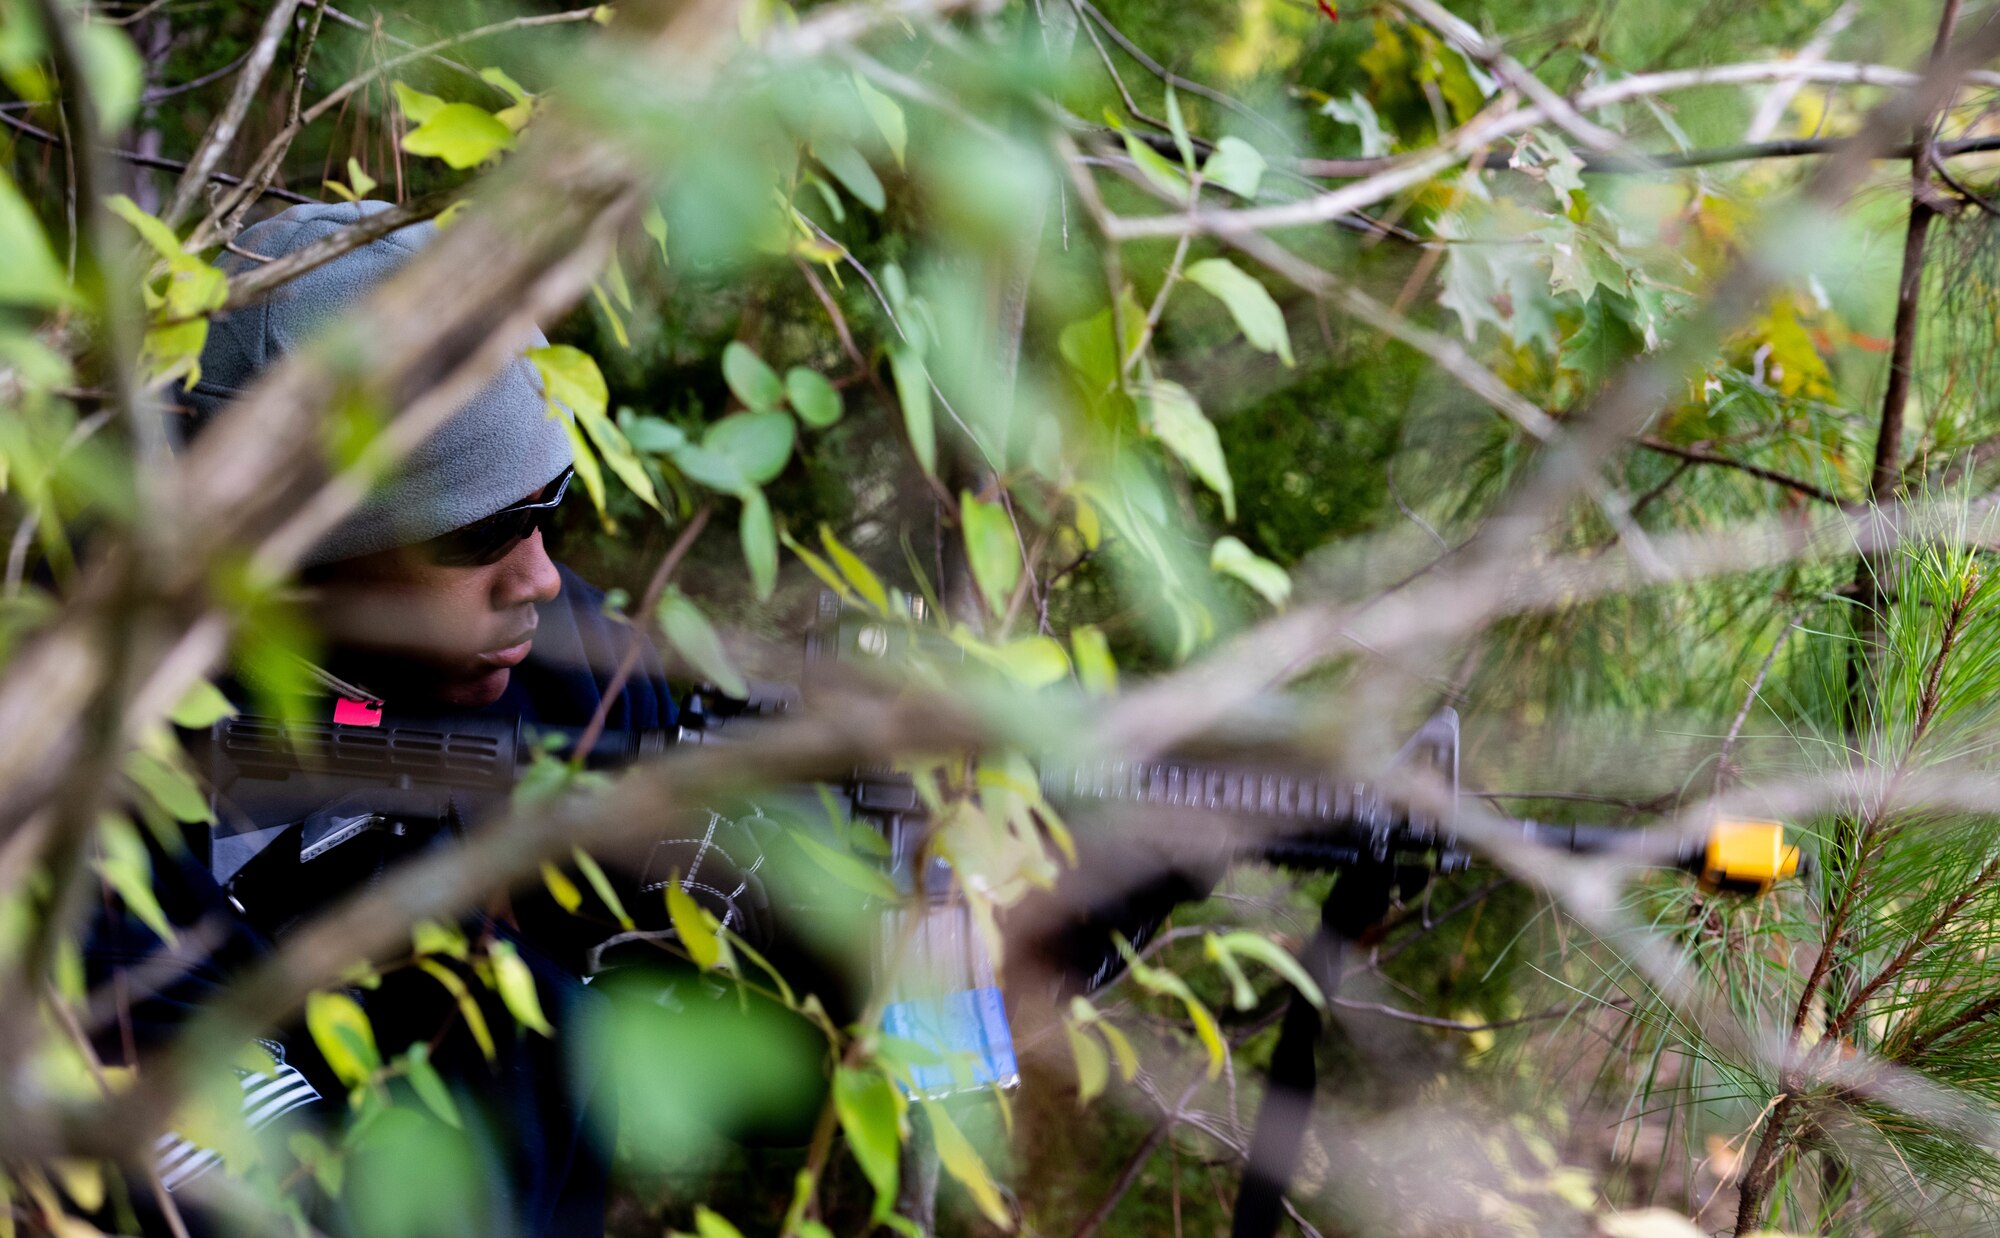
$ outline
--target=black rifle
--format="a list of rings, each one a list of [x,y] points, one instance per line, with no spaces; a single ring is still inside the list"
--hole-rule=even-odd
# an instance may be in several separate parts
[[[217,816],[205,857],[212,875],[240,910],[277,901],[295,914],[306,905],[286,892],[308,886],[343,888],[355,878],[339,869],[356,839],[398,840],[414,846],[506,797],[536,755],[573,753],[579,732],[485,717],[403,719],[348,703],[347,714],[368,724],[294,723],[244,715],[224,719],[189,746],[208,782]],[[1411,896],[1435,875],[1463,870],[1473,859],[1454,829],[1459,743],[1458,716],[1446,709],[1418,730],[1397,761],[1426,772],[1439,813],[1373,783],[1330,779],[1281,769],[1192,760],[1043,760],[1039,770],[1042,794],[1058,808],[1100,805],[1208,814],[1253,823],[1251,846],[1234,856],[1340,875],[1302,961],[1324,994],[1336,992],[1344,953],[1386,915],[1398,891]],[[1295,995],[1285,1018],[1236,1213],[1238,1238],[1263,1238],[1275,1230],[1316,1085],[1313,1046],[1322,1029],[1319,1012]],[[853,816],[878,826],[888,843],[889,869],[904,890],[922,889],[935,916],[950,900],[950,870],[925,856],[926,812],[911,779],[886,767],[863,767],[838,783]],[[1714,886],[1756,893],[1801,870],[1805,861],[1774,821],[1719,821],[1703,839],[1684,842],[1662,860]],[[692,696],[683,725],[670,732],[606,732],[587,754],[590,766],[612,767],[663,754],[676,745],[738,737],[758,720],[792,709],[799,693],[769,688],[739,702],[705,689]],[[967,941],[963,985],[990,999],[972,1015],[974,1049],[1004,1054],[976,1083],[1013,1082],[1012,1049],[984,953]],[[1635,837],[1630,829],[1512,820],[1510,826],[1523,840],[1573,853],[1626,851]],[[1103,940],[1114,927],[1141,942],[1164,909],[1144,923],[1097,922],[1096,964],[1072,959],[1087,987],[1115,973],[1116,960]],[[831,637],[878,657],[887,649],[880,625],[846,626]],[[808,656],[826,656],[826,636],[816,632]],[[913,880],[926,861],[939,867]]]

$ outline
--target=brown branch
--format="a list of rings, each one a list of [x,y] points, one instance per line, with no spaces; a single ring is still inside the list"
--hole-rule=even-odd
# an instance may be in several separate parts
[[[177,227],[194,206],[198,195],[234,142],[242,124],[277,55],[278,46],[297,9],[300,0],[274,0],[249,55],[234,85],[230,98],[204,134],[161,216],[170,227]]]
[[[572,762],[578,766],[583,764],[604,730],[610,710],[635,671],[647,642],[645,630],[673,573],[706,526],[713,509],[710,502],[698,508],[664,555],[650,579],[628,633],[631,639],[612,678],[607,685],[571,757]]]
[[[186,162],[119,148],[103,147],[104,153],[131,165],[165,171],[185,173],[190,168]],[[33,141],[59,149],[66,148],[63,138],[0,110],[0,122]],[[295,203],[307,203],[315,200],[284,189],[268,188],[262,191],[264,195]],[[233,187],[243,185],[242,178],[216,171],[208,175],[208,181]]]
[[[1704,464],[1732,469],[1791,490],[1805,497],[1840,507],[1844,501],[1831,492],[1809,482],[1766,467],[1709,452],[1698,446],[1686,446],[1670,443],[1650,435],[1641,435],[1634,440],[1640,447],[1693,464]]]

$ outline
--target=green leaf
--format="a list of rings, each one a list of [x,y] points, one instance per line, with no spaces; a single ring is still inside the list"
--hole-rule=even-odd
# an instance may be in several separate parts
[[[960,508],[964,540],[971,572],[994,616],[1002,616],[1022,575],[1022,555],[1009,516],[1001,505],[980,500],[968,490],[961,494]]]
[[[689,442],[686,432],[676,425],[656,416],[634,414],[630,409],[621,408],[618,417],[619,427],[635,450],[653,455],[669,455],[683,447]]]
[[[885,209],[886,197],[883,185],[863,155],[851,145],[834,142],[815,142],[814,152],[819,161],[853,197],[878,213]]]
[[[942,1105],[926,1104],[926,1113],[931,1125],[934,1142],[943,1168],[963,1185],[989,1223],[1004,1231],[1013,1231],[1013,1221],[983,1161],[971,1144],[954,1124]]]
[[[308,1030],[328,1065],[340,1079],[350,1087],[361,1086],[369,1081],[381,1062],[370,1022],[359,1004],[343,992],[314,992],[307,997],[306,1020]]]
[[[672,450],[671,457],[676,467],[691,480],[715,490],[740,496],[747,494],[755,488],[736,461],[698,444],[690,443]]]
[[[1232,483],[1216,430],[1202,413],[1193,396],[1183,387],[1169,380],[1158,380],[1142,389],[1148,427],[1154,435],[1200,479],[1222,498],[1226,519],[1235,520],[1235,502]]]
[[[146,751],[134,750],[127,754],[123,772],[162,811],[180,822],[213,824],[215,820],[206,795],[191,776],[176,764]]]
[[[1105,1090],[1109,1079],[1109,1063],[1105,1048],[1074,1024],[1065,1019],[1063,1026],[1077,1071],[1080,1105],[1086,1105]]]
[[[129,818],[117,813],[106,813],[99,816],[98,837],[101,853],[95,865],[101,876],[134,915],[161,940],[171,945],[177,942],[176,934],[153,890],[151,860],[143,840]]]
[[[843,413],[841,393],[831,382],[818,372],[801,367],[794,367],[787,372],[784,382],[785,393],[795,413],[804,424],[815,429],[823,429],[838,423]]]
[[[520,957],[512,942],[502,939],[493,942],[488,952],[494,971],[496,987],[503,1001],[518,1024],[551,1038],[555,1032],[543,1013],[534,977],[528,966]]]
[[[456,1129],[462,1129],[462,1120],[448,1087],[429,1060],[429,1044],[419,1041],[411,1046],[401,1063],[405,1075],[421,1102],[442,1121]]]
[[[1169,83],[1166,89],[1165,100],[1169,128],[1184,169],[1191,174],[1195,168],[1195,159],[1191,141],[1175,90]]]
[[[454,102],[441,105],[403,139],[402,148],[412,154],[437,157],[453,168],[462,170],[474,167],[501,151],[511,149],[515,142],[515,134],[507,125],[491,113],[470,104]]]
[[[728,387],[748,409],[759,411],[776,408],[784,398],[784,387],[774,370],[748,345],[740,341],[731,341],[724,349],[722,361],[723,374]]]
[[[1247,930],[1237,930],[1222,935],[1217,941],[1218,947],[1226,953],[1251,957],[1277,973],[1290,984],[1311,1004],[1320,1009],[1325,1009],[1325,999],[1322,991],[1295,957],[1267,937]]]
[[[743,1238],[741,1231],[732,1223],[705,1205],[697,1205],[695,1216],[697,1238]]]
[[[7,256],[0,264],[0,303],[48,307],[65,303],[71,294],[63,268],[56,258],[43,227],[11,178],[0,170],[0,252]]]
[[[791,836],[800,849],[818,866],[837,881],[863,894],[890,902],[896,901],[900,895],[894,883],[877,868],[846,852],[834,849],[803,832],[794,831]]]
[[[1204,951],[1207,957],[1216,963],[1223,972],[1231,987],[1232,1003],[1239,1011],[1252,1009],[1256,1003],[1256,994],[1234,957],[1221,946],[1213,933],[1204,933]]]
[[[658,619],[671,644],[696,670],[729,696],[744,700],[748,695],[747,684],[726,653],[717,633],[701,610],[676,587],[670,585],[659,603]]]
[[[1143,177],[1168,197],[1178,202],[1187,201],[1192,187],[1175,166],[1145,143],[1126,130],[1118,119],[1107,112],[1107,118],[1111,127],[1119,133],[1128,154]]]
[[[1284,607],[1290,595],[1293,583],[1281,566],[1258,555],[1236,537],[1227,535],[1217,540],[1211,550],[1210,569],[1232,576],[1249,586],[1276,607]]]
[[[226,717],[234,716],[238,711],[223,693],[207,680],[200,680],[193,684],[169,716],[175,726],[193,730],[206,729]]]
[[[921,357],[908,347],[892,349],[890,355],[891,367],[911,447],[920,465],[927,474],[935,475],[937,449],[928,372]]]
[[[669,265],[669,255],[667,247],[667,221],[658,204],[649,202],[645,212],[642,217],[642,227],[648,236],[653,239],[660,253],[663,265]]]
[[[1254,199],[1267,166],[1264,157],[1249,143],[1235,136],[1225,136],[1217,142],[1203,169],[1204,180],[1228,190],[1246,199]]]
[[[836,537],[829,526],[823,523],[820,527],[821,542],[832,562],[858,595],[879,613],[887,614],[890,608],[887,592],[874,572]]]
[[[723,946],[714,917],[688,894],[681,883],[680,874],[676,868],[671,874],[665,890],[665,900],[671,923],[682,946],[697,965],[705,971],[714,968],[721,959]]]
[[[393,81],[392,90],[401,111],[412,124],[421,126],[446,105],[441,98],[418,91],[399,81]]]
[[[899,167],[905,166],[907,142],[907,122],[902,108],[893,98],[876,88],[857,72],[852,77],[864,107],[889,147]]]
[[[878,1223],[894,1205],[898,1188],[898,1164],[900,1148],[901,1102],[888,1078],[878,1071],[841,1066],[835,1074],[832,1091],[835,1108],[855,1160],[875,1190],[874,1218]]]
[[[702,448],[731,461],[751,485],[762,485],[774,480],[784,469],[790,457],[796,434],[795,423],[789,415],[779,411],[758,411],[732,414],[711,425],[703,436]]]
[[[139,103],[144,83],[144,65],[133,43],[121,30],[102,22],[91,22],[78,28],[78,50],[96,108],[99,133],[107,138],[119,133],[132,121]]]
[[[739,535],[746,564],[750,572],[755,595],[760,602],[769,600],[775,588],[777,569],[777,541],[770,506],[760,490],[750,490],[744,494],[739,525]]]
[[[1281,309],[1262,284],[1226,258],[1211,258],[1192,264],[1186,269],[1185,278],[1220,299],[1226,306],[1251,345],[1259,350],[1276,354],[1287,367],[1294,364],[1288,331]]]
[[[1351,91],[1347,99],[1331,99],[1321,107],[1321,114],[1356,128],[1359,134],[1360,155],[1364,158],[1376,158],[1389,154],[1393,146],[1393,139],[1383,125],[1369,100],[1357,90]]]
[[[1117,670],[1105,637],[1099,628],[1091,625],[1079,625],[1072,630],[1071,637],[1072,649],[1081,686],[1086,693],[1095,696],[1108,696],[1116,691]]]
[[[572,860],[600,900],[612,913],[616,920],[624,930],[631,931],[635,926],[611,882],[603,870],[591,856],[580,848],[572,848]]]
[[[1064,678],[1069,672],[1068,659],[1060,644],[1049,637],[1036,635],[997,646],[991,646],[972,638],[962,628],[954,633],[954,639],[972,655],[1031,689],[1039,689]]]

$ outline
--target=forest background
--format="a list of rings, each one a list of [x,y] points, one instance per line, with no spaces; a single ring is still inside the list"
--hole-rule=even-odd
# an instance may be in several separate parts
[[[1989,564],[2000,426],[2000,211],[1992,176],[2000,26],[1960,0],[1704,0],[1675,7],[1575,0],[1268,0],[634,4],[563,10],[509,4],[10,0],[0,7],[0,526],[7,548],[0,653],[0,1233],[113,1224],[154,1132],[188,1118],[205,1048],[304,1009],[351,1058],[356,1107],[412,1116],[261,1154],[235,1144],[232,1206],[260,1229],[302,1224],[300,1181],[345,1193],[376,1233],[421,1232],[454,1203],[455,1126],[409,1054],[382,1058],[336,994],[355,969],[456,957],[534,1026],[502,951],[436,927],[580,847],[630,847],[671,803],[892,757],[931,772],[948,849],[1005,971],[1009,913],[1078,863],[1065,840],[1146,841],[1055,814],[1004,754],[1070,749],[1137,758],[1208,739],[1366,778],[1440,705],[1464,716],[1464,836],[1486,864],[1414,893],[1371,938],[1337,994],[1289,1222],[1316,1233],[1990,1232],[2000,1205],[2000,972],[1992,746],[2000,653]],[[576,418],[584,502],[567,509],[555,551],[665,638],[686,681],[792,680],[821,591],[947,646],[830,690],[765,744],[675,757],[604,787],[560,768],[467,848],[331,913],[162,1061],[114,1078],[79,1045],[103,1009],[75,969],[79,908],[100,896],[147,908],[146,832],[202,813],[168,728],[213,720],[212,675],[283,683],[313,639],[289,572],[367,476],[495,366],[533,319],[556,341],[534,360]],[[1017,1012],[1026,1081],[1013,1095],[948,1109],[908,1102],[879,1028],[825,1026],[813,1060],[837,1075],[811,1144],[796,1154],[718,1142],[672,1086],[749,1051],[681,1028],[679,1075],[647,1060],[648,1024],[608,1032],[629,1106],[616,1232],[859,1232],[929,1154],[945,1171],[936,1225],[947,1232],[1206,1233],[1225,1227],[1298,949],[1332,880],[1244,863],[1143,949],[1144,964],[1086,1002]],[[271,295],[298,263],[215,267],[241,228],[293,200],[396,201],[341,244],[440,217],[443,239],[328,345],[278,369],[194,452],[169,453],[162,410],[198,358],[208,315]],[[1723,812],[1787,820],[1819,861],[1810,879],[1744,900],[1629,865],[1523,848],[1494,813],[1624,825],[1669,845]],[[727,983],[771,987],[699,910],[671,909],[688,956]],[[865,841],[810,860],[849,877]]]

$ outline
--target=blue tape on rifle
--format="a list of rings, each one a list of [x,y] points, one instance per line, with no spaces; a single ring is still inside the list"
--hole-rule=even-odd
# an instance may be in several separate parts
[[[890,1035],[913,1042],[935,1052],[943,1061],[913,1064],[911,1070],[915,1093],[932,1097],[997,1085],[1009,1088],[1019,1082],[1018,1064],[1000,990],[992,985],[933,998],[912,999],[891,1004],[883,1011],[883,1030]]]

